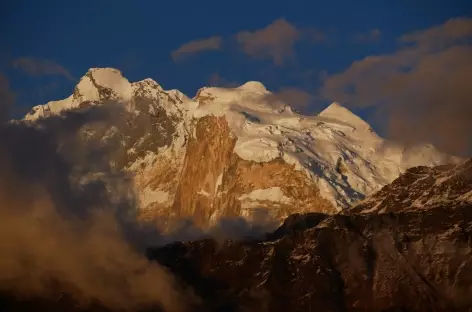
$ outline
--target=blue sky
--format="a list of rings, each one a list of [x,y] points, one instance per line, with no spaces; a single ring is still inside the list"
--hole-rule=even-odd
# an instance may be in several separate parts
[[[281,1],[277,0],[267,1],[216,1],[212,0],[192,1],[112,1],[6,0],[1,3],[0,27],[2,40],[0,44],[0,69],[16,96],[15,106],[23,108],[68,96],[79,78],[91,67],[111,66],[120,69],[130,81],[151,77],[168,89],[177,88],[192,97],[199,88],[210,83],[228,85],[253,80],[262,81],[270,91],[292,89],[309,94],[312,98],[299,107],[306,111],[315,111],[335,98],[320,98],[320,91],[327,77],[346,71],[354,61],[373,55],[389,55],[398,51],[400,36],[444,24],[452,18],[472,18],[472,2],[463,0],[355,1]],[[185,57],[172,58],[172,54],[186,43],[214,37],[219,39],[218,48],[182,53]],[[353,109],[367,119],[372,118],[367,114],[375,105],[352,105]],[[251,35],[268,27],[269,31],[259,37]],[[251,36],[245,41],[237,35],[246,31]],[[285,39],[273,39],[273,37],[288,32]],[[372,124],[382,124],[381,119],[373,118]],[[264,47],[265,38],[269,38]],[[376,109],[377,116],[381,110]]]

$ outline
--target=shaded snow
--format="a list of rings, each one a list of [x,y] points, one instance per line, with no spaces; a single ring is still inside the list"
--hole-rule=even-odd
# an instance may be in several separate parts
[[[198,191],[197,194],[202,195],[206,197],[210,197],[212,195],[206,191],[202,189]]]
[[[218,192],[218,188],[222,185],[223,173],[220,173],[220,174],[217,179],[216,184],[215,182],[214,194],[217,194]]]
[[[160,203],[164,204],[169,202],[172,199],[169,193],[165,191],[159,190],[153,190],[149,188],[145,188],[139,195],[141,207],[145,207],[150,204],[155,203]]]
[[[121,72],[115,69],[109,68],[94,68],[89,70],[89,72],[95,81],[95,83],[99,86],[113,90],[117,94],[119,98],[125,101],[130,101],[132,94],[132,89],[131,85],[127,79],[122,76]]]

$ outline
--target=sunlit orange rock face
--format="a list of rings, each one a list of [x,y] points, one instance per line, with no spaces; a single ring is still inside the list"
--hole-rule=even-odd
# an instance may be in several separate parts
[[[195,136],[190,138],[182,162],[182,168],[178,167],[180,161],[161,157],[145,175],[141,188],[150,187],[167,192],[174,198],[167,203],[152,203],[142,211],[142,218],[149,219],[163,217],[191,218],[199,226],[207,226],[221,217],[239,217],[254,218],[261,214],[281,220],[291,213],[311,211],[334,213],[335,209],[329,202],[320,196],[317,186],[301,171],[295,170],[294,166],[279,159],[261,163],[244,160],[233,152],[237,138],[232,134],[225,117],[207,116],[194,120]],[[251,199],[248,193],[267,190],[268,196]]]
[[[252,217],[260,209],[266,209],[269,214],[277,218],[282,218],[292,213],[313,210],[324,212],[334,212],[332,205],[326,200],[321,198],[315,184],[306,177],[304,173],[295,169],[290,165],[279,159],[263,163],[258,163],[242,159],[232,151],[237,138],[232,135],[225,117],[205,116],[196,121],[196,137],[190,139],[184,161],[180,179],[172,210],[180,216],[186,216],[193,217],[198,224],[207,225],[212,218],[236,216]],[[282,201],[272,201],[270,197],[266,199],[260,197],[252,202],[245,203],[244,195],[259,190],[275,190],[276,194],[284,195]]]

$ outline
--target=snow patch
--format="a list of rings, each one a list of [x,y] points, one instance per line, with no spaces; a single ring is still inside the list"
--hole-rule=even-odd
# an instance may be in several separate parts
[[[80,100],[94,101],[98,101],[100,98],[99,92],[89,76],[84,76],[79,82],[77,86],[76,85],[76,89],[81,98]]]
[[[472,191],[468,191],[470,192],[465,193],[458,198],[458,199],[463,201],[470,202],[472,203]]]
[[[278,150],[278,143],[272,140],[264,138],[238,138],[234,148],[234,152],[241,158],[246,160],[250,160],[258,162],[267,162],[281,156],[282,153]]]
[[[152,165],[156,161],[157,157],[157,155],[155,153],[147,152],[145,156],[143,158],[139,158],[133,163],[128,167],[126,169],[133,172],[139,171],[139,168],[142,167],[148,167]]]
[[[334,102],[320,113],[319,116],[326,117],[341,121],[345,123],[356,127],[362,130],[367,130],[371,127],[366,122],[346,108],[336,102]]]
[[[218,188],[222,185],[223,173],[222,171],[218,177],[216,181],[214,190],[214,194],[218,194]]]
[[[197,194],[202,195],[208,197],[209,197],[212,195],[206,191],[202,189],[198,191]]]
[[[69,109],[74,108],[75,104],[73,100],[73,96],[72,95],[67,98],[62,100],[56,101],[51,101],[44,105],[40,105],[34,106],[30,112],[23,119],[31,121],[35,120],[39,118],[47,117],[51,115],[56,115],[60,113],[65,109]]]
[[[253,92],[256,92],[264,94],[268,93],[267,89],[266,88],[261,82],[255,81],[249,81],[244,84],[238,87],[237,89]]]
[[[140,203],[141,207],[145,207],[149,205],[149,204],[156,203],[166,204],[170,202],[172,198],[168,192],[160,190],[159,189],[153,190],[148,187],[141,192],[140,193]]]
[[[238,199],[242,202],[242,209],[251,208],[257,208],[258,202],[267,201],[288,204],[292,202],[292,200],[284,194],[280,187],[273,187],[265,189],[259,189],[255,190],[250,193],[241,195]]]
[[[93,68],[88,71],[93,78],[96,84],[102,87],[110,89],[114,91],[119,97],[121,99],[125,101],[129,101],[132,96],[132,88],[130,83],[127,79],[123,77],[121,72],[115,69],[111,68]]]

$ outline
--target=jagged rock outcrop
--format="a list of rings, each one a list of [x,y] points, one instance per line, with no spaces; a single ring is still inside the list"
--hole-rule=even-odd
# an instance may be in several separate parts
[[[373,194],[360,204],[350,209],[350,213],[380,213],[431,209],[437,207],[452,207],[468,204],[472,204],[472,159],[469,159],[457,165],[451,164],[433,167],[429,167],[423,166],[410,168],[406,172],[396,179],[390,184],[385,186],[379,191]]]

